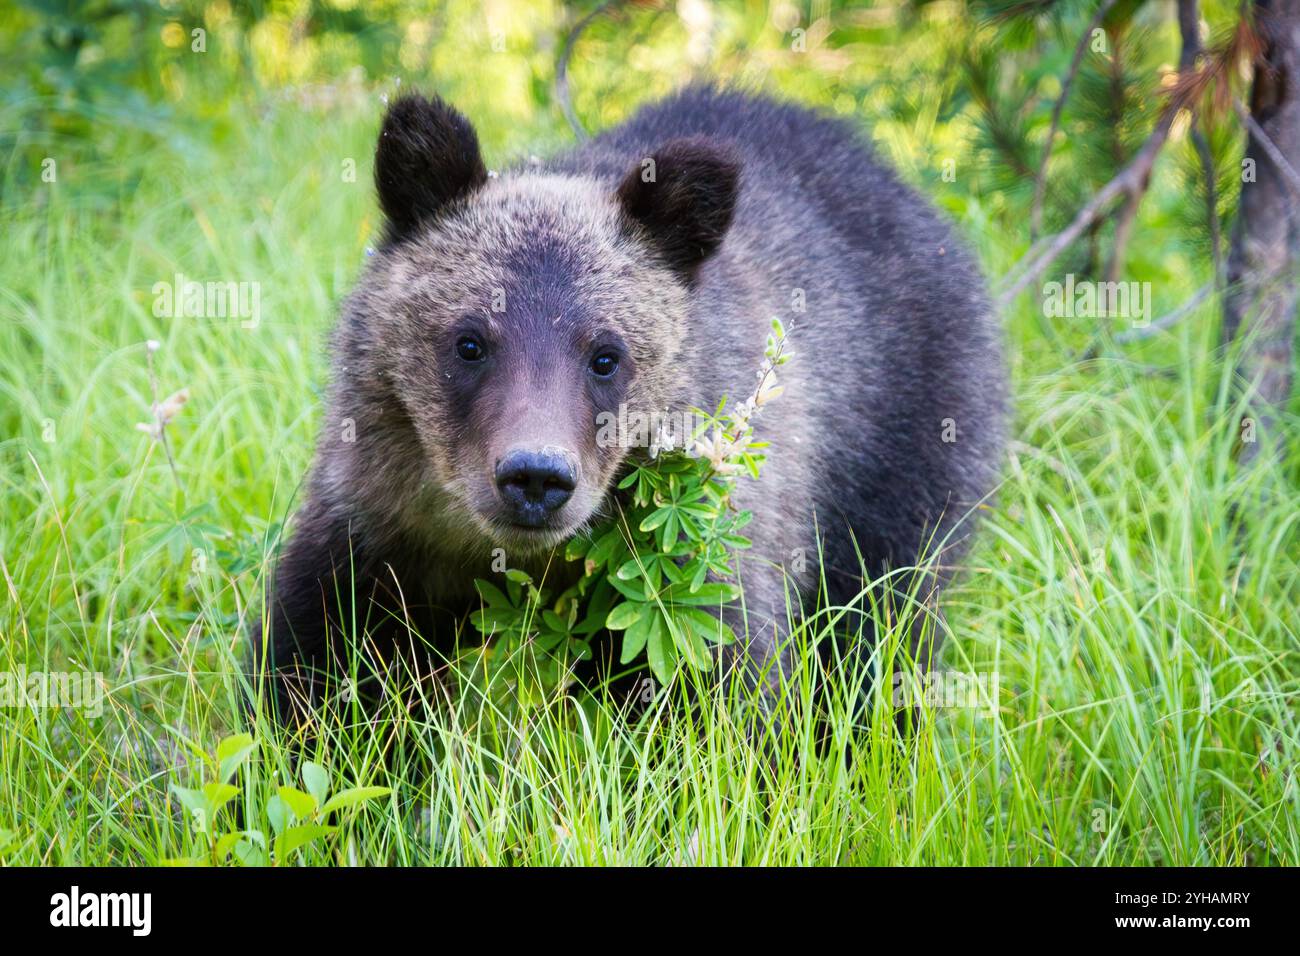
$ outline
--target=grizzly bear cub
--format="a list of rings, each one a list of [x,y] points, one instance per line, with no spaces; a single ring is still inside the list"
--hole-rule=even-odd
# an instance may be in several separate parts
[[[633,448],[598,439],[597,418],[715,408],[723,397],[739,401],[752,391],[772,316],[787,322],[794,359],[780,369],[784,396],[762,410],[759,438],[772,442],[761,480],[737,482],[736,502],[753,513],[752,548],[738,557],[744,611],[726,609],[740,641],[727,654],[734,671],[769,693],[790,664],[782,639],[800,598],[862,608],[864,582],[915,565],[924,550],[943,548],[940,560],[905,579],[929,597],[948,579],[965,537],[963,521],[993,489],[1002,448],[1005,398],[999,333],[977,265],[923,199],[878,163],[848,123],[760,96],[695,87],[638,111],[630,120],[559,157],[488,174],[471,123],[437,97],[403,96],[387,111],[375,155],[375,181],[386,224],[384,239],[343,308],[332,342],[333,381],[307,493],[277,565],[263,632],[254,633],[255,665],[273,674],[275,704],[282,719],[345,679],[363,696],[376,693],[377,672],[398,663],[423,676],[447,658],[478,598],[473,583],[510,567],[572,574],[556,549],[613,510],[615,489]]]

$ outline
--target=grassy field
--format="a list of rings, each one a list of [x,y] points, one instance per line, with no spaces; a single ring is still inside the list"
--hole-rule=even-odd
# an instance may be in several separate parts
[[[1300,563],[1295,415],[1286,418],[1290,452],[1281,464],[1241,475],[1232,460],[1238,420],[1215,348],[1218,308],[1210,301],[1167,332],[1125,349],[1105,341],[1096,360],[1075,359],[1094,328],[1051,328],[1031,294],[1005,319],[1017,412],[1004,483],[966,570],[947,598],[942,668],[974,679],[974,699],[929,701],[915,733],[900,737],[887,719],[855,734],[840,703],[831,707],[832,750],[821,753],[805,706],[772,764],[758,758],[720,701],[685,710],[672,689],[631,719],[603,700],[471,692],[377,725],[333,727],[313,755],[334,790],[372,785],[389,791],[326,817],[303,810],[298,823],[333,825],[277,848],[276,863],[1300,864]],[[276,787],[301,780],[293,755],[261,719],[245,727],[239,712],[242,617],[261,608],[263,575],[310,458],[325,367],[324,335],[378,225],[368,175],[379,105],[370,95],[323,118],[284,96],[230,109],[213,140],[125,133],[104,116],[96,135],[114,138],[111,162],[73,151],[53,181],[5,197],[0,264],[0,672],[96,672],[105,696],[99,708],[0,707],[0,860],[10,864],[134,864],[213,857],[214,842],[195,830],[184,792],[221,776],[209,761],[224,736],[252,733],[236,788],[208,832],[232,832],[238,803],[245,827],[272,834]],[[180,275],[260,284],[259,320],[156,318],[153,288]],[[1202,283],[1157,223],[1147,223],[1136,277],[1157,279],[1157,310],[1184,301]],[[995,276],[1023,251],[980,202],[940,198]],[[524,127],[480,110],[490,162],[565,139],[553,115]],[[135,427],[151,416],[151,362],[159,399],[185,387],[190,399],[167,431],[169,451]],[[811,643],[829,626],[824,615],[801,636]],[[795,692],[806,696],[819,677],[810,667]]]

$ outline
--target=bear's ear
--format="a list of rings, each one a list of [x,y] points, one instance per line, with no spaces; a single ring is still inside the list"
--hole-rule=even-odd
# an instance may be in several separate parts
[[[467,118],[435,96],[428,100],[416,93],[398,98],[388,109],[380,134],[375,155],[375,180],[381,206],[388,220],[390,240],[400,239],[422,222],[436,218],[446,205],[479,187],[488,179],[475,131]]]
[[[628,173],[618,188],[616,196],[624,213],[643,228],[671,268],[689,282],[697,269],[719,246],[731,221],[736,200],[741,169],[738,155],[730,145],[704,137],[671,140]]]

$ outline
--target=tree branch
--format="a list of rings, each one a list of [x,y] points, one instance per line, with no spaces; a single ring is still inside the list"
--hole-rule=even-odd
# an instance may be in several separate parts
[[[1033,281],[1086,229],[1104,215],[1111,201],[1121,194],[1133,194],[1149,175],[1160,149],[1167,138],[1173,115],[1172,111],[1167,109],[1150,137],[1128,165],[1101,189],[1076,215],[1073,221],[1060,233],[1039,240],[1003,279],[1004,290],[997,297],[998,308],[1005,308],[1026,287]]]
[[[567,36],[556,70],[555,85],[556,95],[566,119],[577,138],[585,141],[590,138],[580,121],[572,105],[568,77],[568,65],[579,37],[592,21],[618,0],[604,0],[580,20]]]
[[[1300,195],[1300,176],[1266,132],[1241,102],[1234,98],[1234,107],[1252,135],[1272,162],[1281,171],[1293,197]]]
[[[1105,214],[1111,202],[1121,194],[1139,199],[1145,190],[1156,159],[1167,138],[1179,105],[1179,100],[1171,99],[1164,107],[1152,133],[1128,165],[1103,187],[1076,215],[1073,221],[1059,234],[1038,240],[1002,280],[1003,291],[998,295],[996,303],[1000,309],[1009,305],[1019,293],[1038,277],[1075,239]],[[1190,25],[1180,15],[1180,30],[1183,34],[1184,51],[1180,56],[1180,67],[1187,63],[1189,48],[1193,58],[1200,45],[1194,19]],[[1195,0],[1179,0],[1180,10],[1186,5],[1195,6]]]
[[[1146,326],[1115,335],[1113,340],[1115,344],[1122,345],[1149,338],[1172,327],[1202,304],[1211,293],[1215,291],[1216,284],[1212,280],[1199,288],[1187,301],[1168,313],[1154,320]],[[1095,342],[1078,357],[1083,361],[1089,361],[1097,358],[1100,353],[1100,342]]]

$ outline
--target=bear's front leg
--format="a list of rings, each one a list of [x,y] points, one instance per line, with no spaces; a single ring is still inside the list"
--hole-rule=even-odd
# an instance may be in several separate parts
[[[433,624],[413,602],[418,597],[402,586],[398,549],[376,555],[352,531],[349,522],[319,503],[310,502],[297,514],[294,533],[279,557],[263,618],[253,630],[252,645],[255,673],[269,677],[269,695],[276,719],[283,724],[304,721],[327,697],[348,702],[357,697],[376,700],[382,693],[383,676],[399,661],[414,665],[430,655],[404,652],[431,639]],[[397,678],[410,676],[398,671]]]
[[[288,724],[294,716],[303,717],[320,701],[330,677],[346,671],[338,665],[337,645],[344,620],[350,620],[356,592],[351,585],[352,558],[347,525],[331,518],[326,509],[313,502],[303,507],[294,518],[294,532],[277,557],[263,613],[250,634],[254,674],[268,679],[267,693],[277,721]]]

